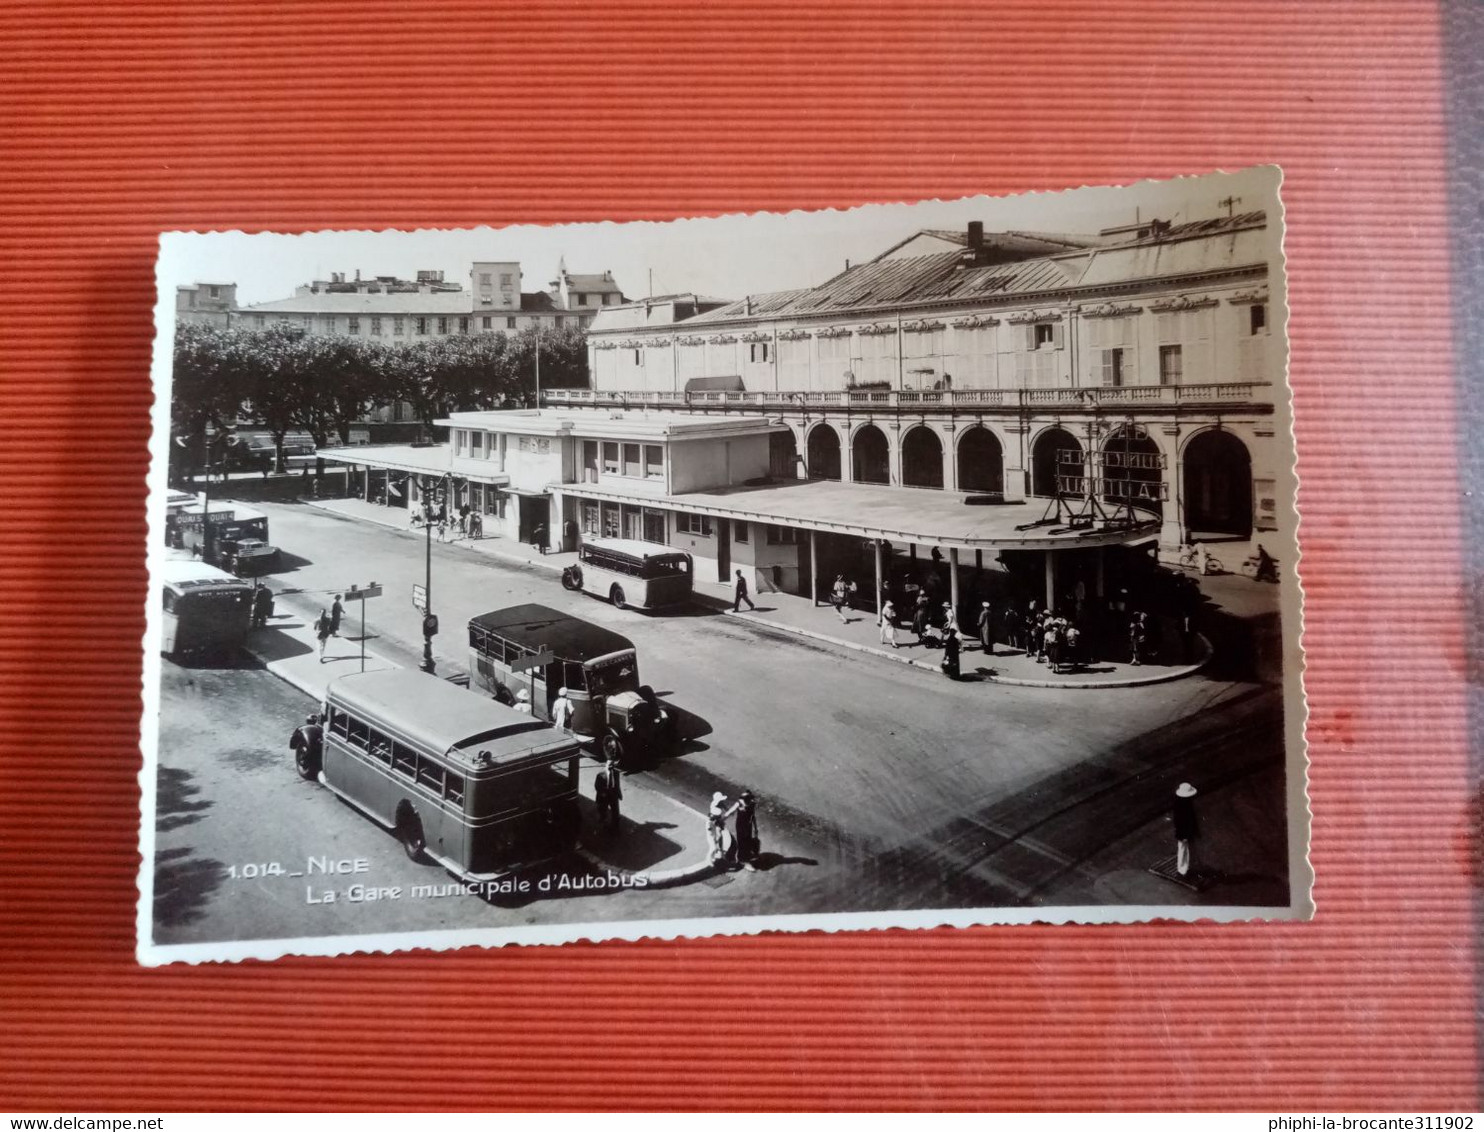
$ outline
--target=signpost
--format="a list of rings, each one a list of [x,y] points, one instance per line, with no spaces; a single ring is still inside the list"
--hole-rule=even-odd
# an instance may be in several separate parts
[[[428,609],[427,590],[423,584],[414,583],[412,588],[413,592],[412,597],[412,603],[419,612],[426,613]]]
[[[383,596],[383,588],[374,581],[364,588],[353,585],[345,592],[347,599],[354,600],[359,599],[361,603],[361,627],[360,634],[361,656],[361,670],[364,674],[366,658],[365,654],[366,628],[365,605],[366,599]]]
[[[530,695],[532,702],[532,712],[534,715],[534,702],[535,698],[534,685],[535,670],[542,668],[553,663],[556,659],[554,653],[545,647],[541,647],[537,652],[521,657],[514,661],[510,665],[512,672],[530,671]]]

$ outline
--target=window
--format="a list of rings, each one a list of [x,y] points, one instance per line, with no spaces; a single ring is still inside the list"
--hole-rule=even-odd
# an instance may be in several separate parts
[[[741,544],[747,544],[749,541],[749,534],[750,524],[746,521],[738,520],[733,522],[733,537],[735,542]]]
[[[265,325],[265,316],[261,315],[254,315],[254,326],[258,328],[263,328]]]
[[[334,316],[325,316],[323,320],[323,325],[324,333],[329,334],[335,333],[336,323]]]
[[[382,319],[378,316],[373,316],[370,320],[370,334],[373,336],[382,336]]]
[[[360,335],[360,322],[359,318],[351,315],[348,319],[347,333],[351,335]]]
[[[302,322],[306,331],[313,332],[314,326],[314,320],[313,316],[303,316]]]
[[[1031,348],[1036,349],[1054,345],[1054,324],[1048,323],[1035,323],[1033,327],[1033,338]]]
[[[588,305],[588,296],[582,292],[576,295],[577,301],[577,305],[584,307]]]
[[[444,771],[442,767],[426,758],[419,758],[417,762],[416,779],[419,784],[441,796],[444,788]]]
[[[561,315],[556,315],[554,320],[555,326],[559,328],[564,325],[564,317]]]
[[[367,749],[371,757],[384,764],[390,764],[392,760],[392,742],[388,737],[373,729],[368,729],[368,744]]]
[[[363,750],[369,749],[369,728],[364,721],[349,716],[347,722],[346,739],[348,744]]]
[[[1267,333],[1266,304],[1252,304],[1249,310],[1249,333],[1254,336]]]
[[[455,805],[462,805],[464,798],[465,781],[463,777],[450,771],[445,774],[445,799]]]
[[[768,362],[770,357],[769,350],[770,343],[764,342],[754,342],[749,344],[750,350],[750,360],[755,363],[760,362],[764,363]]]
[[[477,431],[470,431],[470,446],[472,455],[476,457],[482,457],[484,452],[484,433]]]
[[[461,316],[458,321],[458,329],[460,334],[468,334],[470,327],[470,321],[468,316]]]
[[[405,319],[401,316],[395,316],[393,319],[393,336],[403,336],[405,333]]]
[[[583,501],[581,509],[582,534],[595,536],[599,535],[599,509],[597,501]]]
[[[619,445],[615,442],[602,442],[602,471],[606,474],[619,474]]]
[[[798,542],[798,531],[794,528],[767,525],[767,542],[769,546],[780,545],[792,545]]]
[[[507,318],[507,329],[514,330],[517,326],[517,319],[513,316]]]
[[[1161,385],[1178,385],[1181,381],[1183,370],[1182,345],[1164,345],[1159,348],[1160,380]]]
[[[640,457],[641,446],[639,444],[625,443],[623,447],[623,476],[638,478],[641,474]]]
[[[633,363],[636,367],[642,365],[641,356],[641,350],[636,348],[633,352],[634,356]]]
[[[437,321],[437,330],[440,335],[446,335],[449,331],[449,323],[447,317],[439,317]]]
[[[345,711],[331,710],[329,722],[331,733],[342,738],[346,737],[349,717]]]
[[[492,273],[480,273],[479,278],[480,287],[487,288],[492,287]]]
[[[492,317],[488,316],[482,316],[481,321],[481,329],[484,331],[488,331],[492,330]]]
[[[1102,385],[1106,387],[1121,387],[1124,383],[1124,348],[1105,349],[1101,351],[1101,363]]]
[[[215,286],[209,286],[209,294],[212,299],[216,299],[220,297],[219,292],[219,287]]]
[[[421,335],[426,335],[429,330],[429,319],[426,317],[416,317],[414,320],[414,326],[416,334]]]
[[[501,273],[500,278],[500,284],[502,288],[509,288],[513,287],[513,274],[509,273]]]
[[[663,479],[663,451],[660,445],[645,445],[644,450],[644,476],[648,479]]]
[[[710,538],[712,531],[710,516],[697,515],[688,513],[677,512],[675,518],[676,533],[695,535]]]
[[[415,751],[404,744],[397,742],[392,744],[392,763],[394,771],[411,778],[415,776],[417,767],[417,757]]]

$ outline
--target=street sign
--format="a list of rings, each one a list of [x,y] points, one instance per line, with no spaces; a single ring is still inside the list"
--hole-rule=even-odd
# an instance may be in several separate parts
[[[383,586],[373,583],[364,588],[359,588],[353,585],[344,593],[348,600],[362,600],[383,596]]]
[[[412,588],[413,590],[412,602],[415,608],[422,612],[426,613],[428,607],[427,594],[427,590],[425,586],[421,584],[414,583]]]
[[[519,658],[510,664],[512,672],[521,672],[544,667],[551,664],[556,660],[554,654],[548,649]]]

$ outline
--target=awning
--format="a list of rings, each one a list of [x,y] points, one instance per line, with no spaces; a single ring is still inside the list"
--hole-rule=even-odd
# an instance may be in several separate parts
[[[445,476],[496,485],[508,484],[509,475],[492,471],[452,469],[449,448],[445,445],[420,446],[400,445],[377,446],[356,446],[322,449],[315,454],[328,462],[441,478]]]
[[[745,390],[743,381],[740,375],[729,375],[688,379],[684,387],[685,392],[740,392]]]
[[[642,495],[600,484],[554,484],[567,496],[749,521],[919,545],[988,550],[1019,549],[1068,549],[1076,547],[1137,544],[1158,535],[1160,521],[1150,512],[1132,527],[1108,525],[1070,530],[1063,524],[1034,525],[1047,508],[1048,499],[1031,497],[1022,503],[967,504],[965,494],[935,490],[812,480],[779,482],[673,495]]]

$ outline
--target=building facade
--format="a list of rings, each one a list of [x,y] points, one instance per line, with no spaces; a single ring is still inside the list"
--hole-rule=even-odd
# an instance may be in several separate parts
[[[176,323],[189,323],[213,325],[225,328],[231,324],[237,307],[236,283],[198,283],[191,285],[178,286],[176,290]]]
[[[1268,279],[1278,253],[1261,212],[1178,225],[1155,221],[1085,237],[1014,233],[922,233],[817,287],[754,296],[693,315],[658,322],[642,302],[602,312],[588,333],[593,390],[551,392],[547,404],[665,408],[692,413],[763,414],[788,426],[773,472],[790,462],[800,477],[933,490],[1015,502],[1038,499],[1090,510],[1130,506],[1159,521],[1159,550],[1170,556],[1189,538],[1250,544],[1277,525],[1275,489],[1283,445],[1274,437],[1273,415],[1285,361],[1281,334],[1275,334]]]

